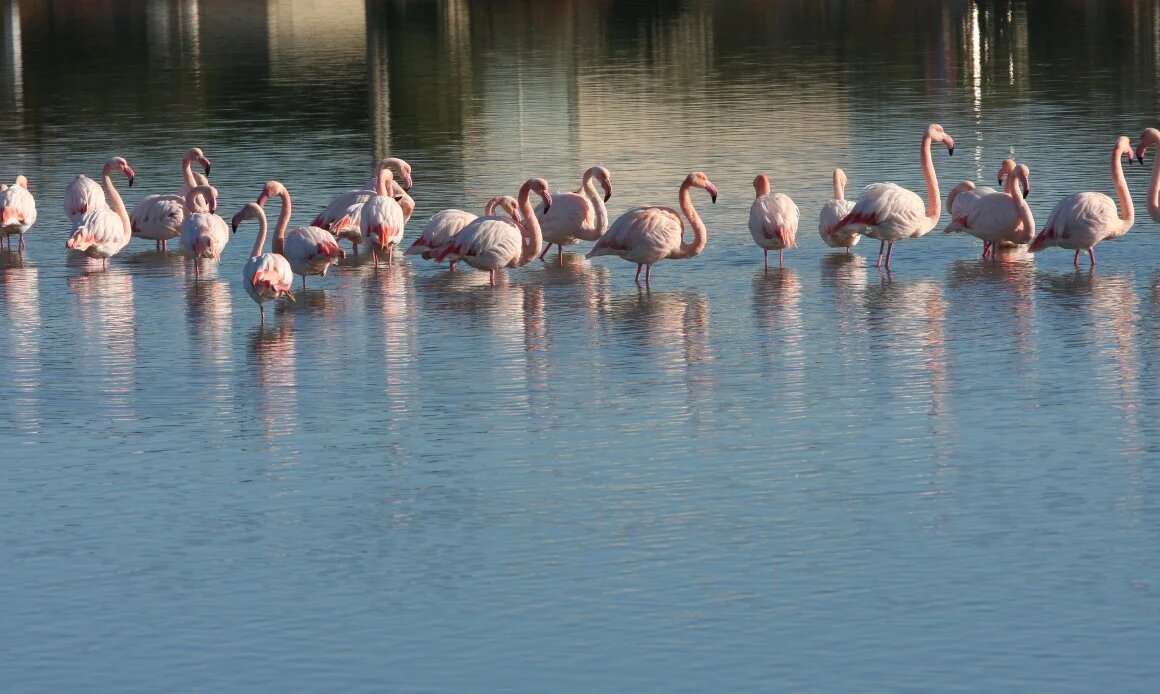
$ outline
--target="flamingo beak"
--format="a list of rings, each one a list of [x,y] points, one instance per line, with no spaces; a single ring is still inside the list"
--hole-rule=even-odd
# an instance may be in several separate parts
[[[1030,188],[1028,187],[1024,187],[1023,192],[1023,198],[1025,199],[1029,197],[1030,192]]]
[[[257,197],[256,204],[260,207],[264,207],[268,199],[268,197],[264,191]]]
[[[236,234],[237,229],[239,225],[238,221],[236,219],[231,221],[231,234]]]
[[[610,181],[604,181],[602,182],[605,193],[603,200],[606,202],[609,200],[612,195],[612,187]]]
[[[542,196],[544,204],[544,212],[546,213],[550,209],[552,202],[552,198],[550,193],[544,192]]]
[[[706,186],[706,190],[710,193],[711,201],[715,204],[718,194],[718,190],[714,184],[710,183]]]
[[[132,187],[135,180],[135,172],[130,168],[124,172],[127,177],[128,181],[128,186]]]
[[[410,172],[405,172],[403,175],[403,189],[409,191],[413,184],[412,176],[411,176]]]
[[[203,157],[199,159],[199,163],[203,166],[205,175],[207,176],[210,174],[211,166],[211,162]]]

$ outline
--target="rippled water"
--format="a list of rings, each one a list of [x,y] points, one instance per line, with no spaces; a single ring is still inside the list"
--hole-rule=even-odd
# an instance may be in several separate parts
[[[822,247],[814,228],[835,165],[847,169],[852,191],[879,179],[922,189],[917,140],[933,120],[957,138],[956,156],[934,153],[944,195],[961,178],[989,181],[1008,154],[1032,166],[1032,208],[1041,224],[1057,199],[1076,190],[1112,191],[1107,160],[1114,138],[1156,123],[1160,3],[928,3],[563,2],[559,3],[153,0],[129,4],[4,2],[0,178],[28,174],[41,211],[24,256],[0,254],[0,447],[0,679],[8,691],[308,689],[469,690],[1148,690],[1156,685],[1160,610],[1158,372],[1160,300],[1157,229],[1142,207],[1149,171],[1128,170],[1139,222],[1126,238],[1099,246],[1097,269],[1075,271],[1065,250],[983,264],[975,240],[938,234],[897,245],[891,275],[873,268],[873,241],[848,258]],[[120,153],[139,173],[127,200],[179,188],[178,158],[188,145],[204,147],[229,214],[276,177],[290,188],[300,224],[389,152],[413,163],[417,211],[407,237],[443,207],[476,207],[534,175],[573,190],[583,169],[597,162],[613,170],[612,214],[639,203],[673,204],[685,172],[703,169],[722,191],[717,205],[696,196],[711,239],[701,258],[657,265],[650,293],[633,285],[634,266],[614,258],[530,264],[491,288],[484,273],[448,271],[410,258],[386,270],[351,261],[270,312],[264,328],[239,282],[254,230],[243,227],[207,280],[195,284],[187,261],[137,241],[108,264],[65,256],[61,192],[70,177]],[[767,274],[745,227],[753,174],[762,169],[803,209],[800,248]]]

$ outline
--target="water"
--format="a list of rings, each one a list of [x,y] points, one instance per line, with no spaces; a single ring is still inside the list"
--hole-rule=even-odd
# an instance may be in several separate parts
[[[1149,171],[1127,171],[1140,222],[1125,238],[1099,246],[1097,269],[1075,271],[1066,250],[986,264],[974,239],[938,234],[898,244],[891,275],[873,268],[873,241],[849,259],[823,247],[814,230],[834,165],[849,172],[852,191],[880,179],[922,190],[917,144],[926,123],[940,121],[959,143],[954,158],[934,152],[943,195],[961,178],[988,182],[1008,154],[1032,166],[1031,205],[1041,225],[1056,200],[1079,189],[1112,192],[1107,160],[1115,138],[1155,124],[1160,2],[1090,2],[1061,13],[1042,3],[547,3],[158,0],[121,5],[4,1],[0,177],[28,174],[41,211],[25,256],[0,256],[0,446],[0,680],[7,691],[296,689],[483,690],[1145,690],[1154,687],[1160,601],[1157,410],[1160,298],[1157,231],[1142,207]],[[612,214],[639,203],[672,204],[685,173],[703,169],[722,191],[718,203],[694,196],[710,235],[702,257],[657,265],[650,293],[633,285],[634,266],[614,258],[529,265],[489,288],[483,272],[454,273],[410,258],[387,270],[350,262],[270,312],[264,329],[239,280],[255,228],[243,226],[210,276],[195,284],[188,262],[137,241],[108,264],[66,257],[61,192],[70,177],[120,153],[139,173],[127,202],[179,188],[178,159],[193,144],[206,149],[226,215],[255,198],[268,178],[286,183],[302,224],[336,194],[365,180],[374,159],[389,152],[414,164],[418,209],[407,238],[437,209],[476,206],[536,175],[570,190],[591,163],[613,170]],[[759,169],[802,207],[801,247],[767,274],[744,225]]]

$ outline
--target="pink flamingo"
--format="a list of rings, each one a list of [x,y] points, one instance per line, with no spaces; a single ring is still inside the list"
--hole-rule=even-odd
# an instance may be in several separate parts
[[[753,182],[757,197],[751,205],[749,220],[749,229],[756,244],[764,250],[765,269],[768,269],[768,250],[779,250],[779,267],[783,265],[785,248],[796,248],[796,233],[799,221],[799,209],[789,196],[781,193],[772,193],[769,178],[763,173],[759,173]]]
[[[919,238],[933,229],[941,215],[941,203],[939,190],[930,150],[932,141],[945,144],[949,154],[953,156],[954,140],[939,124],[931,124],[924,132],[921,145],[921,162],[928,193],[928,206],[924,209],[922,200],[916,193],[892,183],[874,183],[865,189],[853,208],[834,229],[834,233],[844,233],[845,227],[854,224],[867,226],[864,235],[881,241],[877,264],[881,267],[883,253],[886,249],[886,266],[889,270],[892,250],[895,241],[907,238]]]
[[[388,266],[393,260],[393,250],[402,241],[406,219],[403,209],[390,193],[392,189],[393,176],[390,168],[382,167],[378,173],[377,194],[366,201],[360,215],[360,229],[363,237],[371,249],[375,267],[378,268],[379,256],[385,252]]]
[[[78,214],[74,220],[72,230],[66,244],[66,248],[80,252],[90,257],[101,259],[107,267],[107,259],[120,251],[128,244],[131,237],[131,224],[123,202],[111,179],[111,175],[115,170],[125,175],[131,188],[135,178],[135,173],[126,160],[120,157],[114,157],[105,164],[102,171],[104,187],[113,203],[112,210],[107,207],[94,209]]]
[[[1147,200],[1147,209],[1150,216],[1154,221],[1160,222],[1160,159],[1154,160]],[[1142,132],[1135,150],[1137,159],[1143,166],[1145,153],[1148,148],[1160,145],[1160,130],[1153,128],[1146,128]]]
[[[448,243],[465,227],[479,217],[472,213],[456,209],[447,209],[435,213],[428,221],[419,237],[405,252],[405,256],[419,254],[425,259],[433,260],[432,251],[440,248]],[[516,224],[522,223],[515,198],[508,196],[498,196],[489,200],[484,209],[484,216],[492,216],[497,208],[502,208]],[[452,260],[448,269],[453,272],[456,261]]]
[[[647,267],[645,283],[649,285],[652,265],[664,259],[682,259],[695,257],[701,253],[707,242],[707,231],[691,200],[690,188],[695,187],[708,191],[714,204],[719,192],[703,172],[691,172],[684,180],[679,189],[680,209],[689,220],[693,231],[693,239],[689,244],[683,241],[683,222],[679,213],[671,208],[659,206],[639,206],[622,213],[586,257],[591,258],[604,255],[615,255],[638,265],[636,279],[638,283],[642,267]]]
[[[571,245],[581,241],[597,241],[608,229],[608,214],[605,204],[612,195],[611,173],[604,166],[594,166],[584,172],[580,188],[576,193],[567,192],[554,194],[550,215],[541,204],[536,207],[535,214],[540,225],[545,245],[538,259],[543,260],[552,245],[556,244],[558,251],[558,261],[562,264],[563,245]],[[596,192],[594,180],[599,182],[604,191],[603,199]]]
[[[550,211],[553,200],[548,190],[548,183],[543,179],[528,179],[520,189],[518,199],[521,224],[501,216],[481,216],[472,221],[440,249],[431,251],[437,263],[447,259],[462,260],[473,267],[489,272],[489,283],[494,287],[497,270],[507,267],[522,267],[537,257],[541,249],[542,239],[540,226],[530,201],[530,196],[533,192],[540,195],[545,210]]]
[[[262,208],[270,197],[281,197],[282,205],[273,242],[273,252],[285,257],[294,273],[302,276],[302,288],[306,290],[306,275],[325,275],[329,267],[345,257],[345,253],[339,246],[334,236],[328,231],[315,226],[297,227],[287,234],[287,230],[292,210],[291,196],[284,185],[277,181],[268,181],[257,199],[257,204]]]
[[[377,182],[382,168],[390,168],[395,176],[403,182],[401,188],[397,182],[392,182],[393,194],[404,208],[405,217],[409,220],[410,214],[407,210],[414,211],[414,201],[405,191],[410,189],[412,184],[411,166],[400,158],[384,158],[376,165],[372,179],[362,188],[341,193],[313,220],[312,225],[330,231],[338,238],[346,238],[352,240],[353,250],[357,255],[357,246],[363,242],[359,216],[365,203],[377,194]]]
[[[1111,170],[1112,178],[1123,212],[1118,214],[1115,200],[1105,194],[1094,192],[1082,192],[1067,196],[1054,207],[1043,229],[1030,245],[1029,251],[1036,252],[1052,245],[1067,249],[1075,249],[1074,265],[1078,268],[1080,250],[1087,250],[1091,265],[1095,265],[1094,246],[1103,240],[1117,238],[1127,233],[1134,223],[1134,209],[1129,190],[1124,177],[1120,159],[1126,153],[1130,164],[1132,157],[1132,149],[1128,138],[1121,135],[1112,151]]]
[[[18,175],[13,185],[0,191],[0,240],[7,239],[9,251],[11,250],[11,235],[19,235],[18,253],[23,253],[25,246],[24,234],[28,232],[37,219],[37,212],[34,198],[28,190],[28,179],[23,175]]]
[[[987,186],[977,186],[973,181],[965,180],[955,186],[948,195],[947,202],[947,210],[953,219],[966,213],[969,207],[983,195],[999,192],[995,189]],[[1004,186],[1008,175],[1016,169],[1015,159],[1007,158],[1001,164],[998,174],[998,185]],[[1023,198],[1027,197],[1029,190],[1024,187]]]
[[[100,185],[83,174],[78,174],[74,180],[66,188],[64,198],[64,209],[70,221],[76,222],[79,217],[90,211],[102,210],[108,208],[104,192]]]
[[[993,192],[980,195],[968,205],[961,205],[958,213],[950,224],[944,229],[944,233],[964,232],[972,235],[984,242],[983,259],[993,256],[997,248],[1009,248],[1029,243],[1035,237],[1034,220],[1022,192],[1029,189],[1029,168],[1025,165],[1016,165],[1007,177],[1003,192]]]
[[[826,245],[832,248],[845,248],[848,255],[851,251],[852,247],[859,242],[865,229],[852,225],[846,227],[840,235],[833,233],[836,226],[854,207],[854,201],[844,198],[844,190],[847,183],[846,173],[840,168],[836,168],[833,173],[834,198],[824,204],[819,214],[819,234]]]
[[[145,197],[134,207],[130,214],[133,236],[155,241],[156,250],[163,252],[167,251],[167,241],[179,237],[185,214],[185,197],[189,190],[199,185],[208,185],[208,180],[203,176],[199,179],[192,169],[192,163],[197,162],[203,166],[206,174],[210,172],[211,164],[200,148],[193,147],[185,152],[181,161],[185,186],[180,194],[156,194]]]
[[[259,220],[259,232],[251,252],[251,256],[243,268],[242,274],[244,286],[248,295],[259,305],[261,318],[259,322],[264,323],[264,303],[283,296],[293,302],[292,286],[294,273],[288,260],[283,256],[276,253],[265,253],[264,248],[268,227],[267,218],[261,205],[254,203],[247,203],[231,220],[232,231],[236,233],[238,227],[244,220],[255,219]]]
[[[218,195],[216,189],[210,186],[198,186],[191,189],[184,199],[184,220],[182,224],[180,237],[182,249],[193,256],[195,279],[200,279],[200,258],[220,261],[222,253],[230,238],[230,230],[223,219],[216,214]]]

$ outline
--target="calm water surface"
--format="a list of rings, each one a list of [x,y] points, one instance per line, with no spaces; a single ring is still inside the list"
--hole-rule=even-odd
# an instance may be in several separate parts
[[[847,259],[821,246],[814,221],[837,164],[850,174],[851,190],[884,179],[922,190],[917,143],[927,122],[939,121],[959,142],[955,157],[934,153],[944,195],[961,178],[988,181],[1008,154],[1032,166],[1031,205],[1041,225],[1057,199],[1076,190],[1112,191],[1107,159],[1115,138],[1157,123],[1160,2],[907,2],[468,2],[145,0],[129,3],[3,1],[1,178],[28,173],[41,210],[25,256],[0,255],[0,621],[0,679],[7,691],[446,690],[1151,690],[1160,676],[1160,424],[1160,241],[1142,206],[1148,170],[1127,171],[1141,220],[1126,238],[1099,246],[1099,267],[1075,271],[1065,250],[983,264],[974,239],[938,234],[897,246],[892,275],[873,268],[873,241]],[[651,294],[632,284],[633,266],[614,258],[530,264],[491,289],[483,272],[454,273],[410,258],[386,270],[351,261],[270,312],[264,329],[239,280],[255,229],[243,227],[208,277],[196,285],[187,261],[137,241],[108,265],[65,256],[61,192],[70,178],[120,153],[139,173],[127,202],[180,187],[179,154],[192,144],[205,148],[228,215],[277,177],[292,191],[298,223],[365,178],[374,159],[389,152],[414,164],[418,209],[407,238],[437,209],[476,206],[536,175],[566,190],[595,162],[613,170],[612,214],[639,203],[673,204],[685,173],[704,169],[722,191],[717,205],[695,195],[711,237],[703,257],[656,266]],[[802,207],[801,247],[767,274],[745,227],[753,174],[762,169]]]

